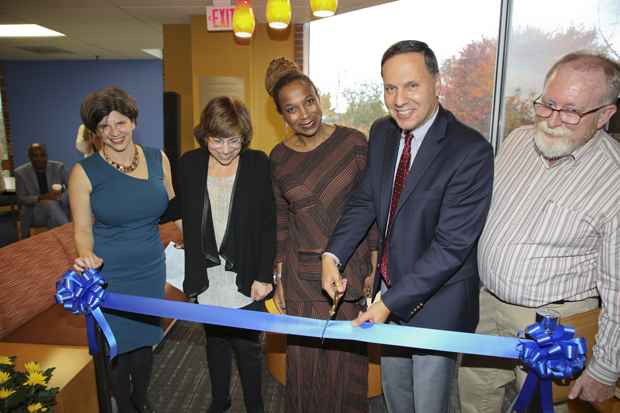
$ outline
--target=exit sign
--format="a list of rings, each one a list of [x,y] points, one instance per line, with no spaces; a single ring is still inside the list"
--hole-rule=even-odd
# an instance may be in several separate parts
[[[232,25],[233,15],[235,8],[234,6],[222,7],[206,6],[207,11],[206,15],[207,21],[207,27],[209,31],[229,31],[233,30]]]

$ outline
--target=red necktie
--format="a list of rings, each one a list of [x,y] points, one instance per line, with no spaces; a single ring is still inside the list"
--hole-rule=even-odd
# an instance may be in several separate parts
[[[402,152],[396,173],[393,189],[387,231],[385,237],[384,246],[381,261],[380,270],[387,285],[390,286],[391,282],[389,274],[387,254],[388,246],[388,239],[395,212],[410,168],[411,154],[411,143],[413,136],[412,132],[405,134],[405,145]]]

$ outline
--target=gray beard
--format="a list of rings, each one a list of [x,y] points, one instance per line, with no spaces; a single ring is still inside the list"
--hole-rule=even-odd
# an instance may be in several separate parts
[[[535,124],[534,141],[538,149],[546,159],[558,159],[569,155],[587,143],[596,133],[596,129],[588,131],[582,139],[574,139],[572,131],[558,128],[550,129],[544,120]],[[549,138],[546,133],[558,137],[556,138]]]

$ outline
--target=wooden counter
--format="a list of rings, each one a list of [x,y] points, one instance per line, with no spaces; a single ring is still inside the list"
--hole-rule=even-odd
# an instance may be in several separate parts
[[[55,398],[58,404],[52,407],[55,413],[99,413],[98,401],[93,357],[88,354],[88,348],[81,347],[14,343],[0,342],[0,356],[12,357],[17,356],[14,369],[25,372],[24,364],[33,361],[40,364],[43,371],[52,367],[56,367],[47,388],[59,386],[60,390]]]

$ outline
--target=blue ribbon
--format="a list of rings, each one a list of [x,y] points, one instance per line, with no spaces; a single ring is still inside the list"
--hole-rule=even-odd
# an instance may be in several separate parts
[[[330,321],[324,334],[324,338],[350,340],[387,345],[515,359],[520,359],[531,368],[514,408],[517,412],[522,413],[531,397],[540,376],[543,398],[544,413],[553,413],[551,377],[568,378],[582,369],[585,363],[586,344],[584,338],[574,338],[574,327],[559,325],[551,336],[537,323],[525,329],[534,340],[447,331],[386,324],[366,323],[356,328],[352,327],[350,321]],[[72,271],[66,273],[63,280],[57,282],[56,302],[65,302],[65,308],[77,314],[94,314],[99,312],[98,306],[105,308],[159,317],[164,317],[195,322],[262,331],[311,337],[321,337],[325,320],[314,319],[187,303],[105,292],[99,287],[104,281],[100,274],[90,269],[80,277]],[[95,316],[110,344],[111,353],[116,354],[116,341],[100,312],[101,320]],[[92,352],[92,342],[89,332],[89,343]],[[526,331],[519,331],[519,336]]]
[[[210,324],[262,331],[312,337],[320,337],[326,320],[314,319],[204,305],[200,305],[112,293],[108,293],[103,307],[122,311]],[[351,321],[330,321],[324,334],[324,338],[351,340],[440,351],[465,353],[518,359],[519,354],[516,348],[520,340],[516,338],[482,335],[386,324],[367,323],[355,328],[351,326]]]
[[[519,357],[530,369],[520,393],[514,405],[514,410],[521,413],[525,410],[538,382],[541,382],[541,404],[544,413],[553,413],[552,378],[567,379],[584,368],[586,360],[587,346],[584,338],[574,338],[575,330],[572,326],[559,325],[552,334],[547,333],[539,323],[531,324],[525,331],[519,331],[518,337],[527,332],[534,340],[522,340],[518,345]]]
[[[56,289],[57,293],[54,297],[58,304],[64,304],[65,309],[73,312],[73,314],[84,314],[86,318],[87,336],[91,355],[97,354],[98,349],[93,318],[97,321],[110,346],[110,361],[117,355],[117,347],[116,340],[111,330],[100,309],[104,302],[108,293],[100,286],[105,283],[105,279],[94,268],[83,272],[81,277],[71,269],[63,275],[63,279],[56,282]]]

